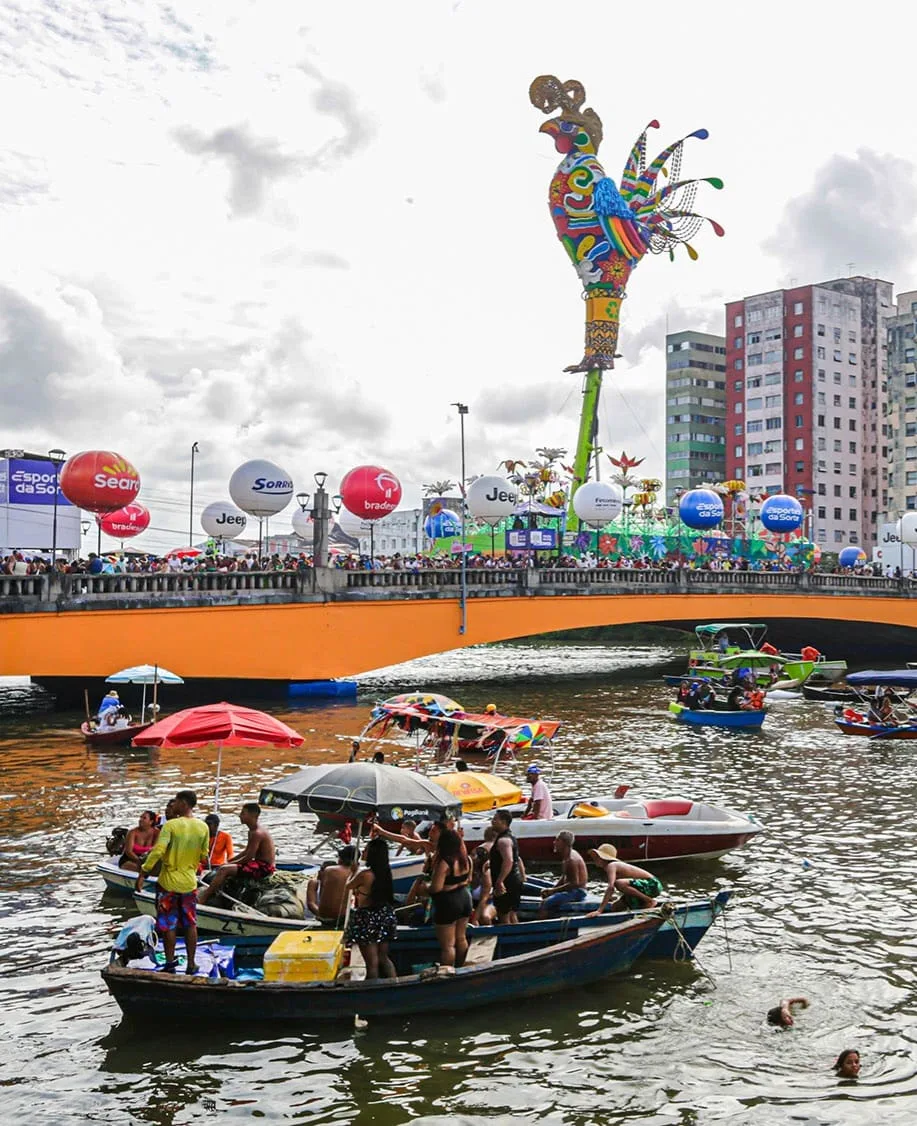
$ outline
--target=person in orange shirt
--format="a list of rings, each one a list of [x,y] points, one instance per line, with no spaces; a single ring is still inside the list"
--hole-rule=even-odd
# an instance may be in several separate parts
[[[220,817],[214,812],[205,817],[210,837],[209,855],[211,868],[216,868],[233,860],[234,854],[234,846],[230,834],[219,829]]]

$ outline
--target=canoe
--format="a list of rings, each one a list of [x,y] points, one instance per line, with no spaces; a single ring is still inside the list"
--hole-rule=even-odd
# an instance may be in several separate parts
[[[450,972],[420,972],[392,979],[293,983],[203,979],[110,965],[101,971],[104,982],[124,1014],[145,1027],[152,1022],[176,1027],[183,1021],[216,1026],[225,1022],[292,1022],[309,1028],[315,1020],[352,1020],[356,1017],[402,1017],[422,1013],[463,1012],[476,1007],[520,1002],[541,995],[585,986],[628,969],[647,947],[664,921],[661,914],[650,913],[632,921],[591,929],[573,939]]]
[[[152,724],[134,724],[120,728],[107,730],[91,728],[88,722],[84,721],[81,725],[80,731],[87,743],[93,747],[129,746],[133,738],[148,728]]]
[[[668,709],[676,721],[693,726],[743,730],[761,729],[766,715],[765,710],[741,710],[735,711],[715,709],[706,709],[696,710],[688,708],[676,702],[671,702]]]
[[[593,919],[584,916],[599,907],[600,899],[589,898],[552,917],[539,919],[540,898],[526,895],[523,899],[517,924],[477,926],[469,927],[469,937],[487,939],[496,938],[496,956],[528,952],[548,943],[563,941],[591,928],[608,926],[640,917],[642,912],[606,913]],[[197,906],[198,929],[201,934],[218,937],[222,943],[235,946],[246,958],[263,952],[274,938],[285,931],[318,929],[319,924],[312,916],[301,920],[262,916],[240,910],[223,909],[209,905]],[[675,904],[671,918],[667,918],[641,956],[654,958],[688,958],[731,898],[731,890],[723,890],[711,898]],[[399,925],[396,942],[392,946],[392,956],[399,968],[438,960],[439,947],[432,925],[404,925]],[[155,917],[155,898],[152,891],[134,892],[134,901],[141,914]],[[529,881],[528,889],[534,891],[546,881]]]

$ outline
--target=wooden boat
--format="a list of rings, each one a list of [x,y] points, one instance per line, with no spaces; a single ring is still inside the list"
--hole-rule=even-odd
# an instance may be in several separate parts
[[[80,730],[87,743],[91,746],[98,747],[129,746],[133,738],[150,727],[151,723],[137,724],[131,724],[125,727],[105,729],[91,726],[87,720],[81,724]]]
[[[654,861],[690,858],[716,858],[744,844],[765,827],[751,817],[728,809],[679,797],[651,800],[628,794],[619,798],[601,795],[584,798],[558,798],[553,800],[554,817],[550,819],[524,819],[525,805],[507,807],[513,812],[512,830],[522,859],[550,864],[557,862],[552,847],[558,831],[569,830],[575,834],[577,848],[581,853],[608,843],[614,845],[621,860]],[[463,835],[467,845],[480,844],[491,821],[490,813],[462,816]]]
[[[634,920],[605,927],[590,928],[575,938],[483,964],[470,965],[452,972],[428,971],[387,979],[356,981],[338,975],[337,980],[301,983],[214,980],[125,968],[113,963],[101,971],[103,980],[124,1014],[142,1024],[164,1023],[176,1028],[181,1021],[213,1023],[238,1022],[294,1023],[309,1027],[315,1020],[352,1020],[356,1017],[402,1017],[422,1013],[462,1012],[485,1005],[516,1003],[541,995],[588,985],[625,970],[642,954],[664,922],[661,914],[650,913]]]
[[[731,710],[716,700],[712,708],[692,709],[673,701],[669,705],[669,711],[677,722],[698,727],[712,727],[737,730],[759,730],[763,724],[766,714],[765,709],[751,710]]]
[[[641,912],[619,912],[588,918],[585,913],[599,908],[600,900],[593,898],[584,900],[561,913],[545,919],[537,917],[542,900],[534,894],[523,897],[519,913],[521,922],[511,925],[472,926],[468,932],[470,937],[485,939],[496,938],[496,956],[528,952],[548,943],[563,941],[591,928],[608,926],[640,917]],[[206,904],[197,906],[198,929],[202,935],[218,936],[221,943],[237,946],[244,957],[263,952],[274,938],[285,931],[318,929],[320,925],[312,916],[299,920],[259,915],[239,909],[229,910]],[[657,958],[689,957],[729,901],[732,892],[724,889],[711,898],[673,905],[673,911],[656,934],[642,956]],[[433,925],[399,925],[396,942],[391,947],[398,967],[436,961],[439,949]],[[155,918],[155,894],[150,890],[134,893],[134,901],[141,914]],[[548,882],[534,880],[527,883],[527,890],[537,891]]]
[[[857,699],[857,694],[854,689],[835,684],[828,686],[815,686],[807,683],[802,686],[802,694],[805,699],[816,702],[843,702]]]
[[[917,724],[903,725],[894,725],[874,724],[863,722],[853,722],[836,716],[834,723],[844,735],[863,736],[875,739],[906,740],[917,739]]]
[[[910,698],[917,689],[917,670],[904,669],[887,671],[870,670],[849,675],[846,682],[854,690],[855,700],[845,706],[836,704],[834,723],[843,734],[886,740],[917,740],[917,708]],[[885,707],[890,709],[886,715]]]

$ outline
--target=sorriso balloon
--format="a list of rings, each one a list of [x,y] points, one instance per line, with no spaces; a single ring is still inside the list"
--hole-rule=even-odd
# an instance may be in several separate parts
[[[229,491],[233,501],[242,511],[258,518],[268,517],[280,512],[289,504],[293,494],[293,480],[287,472],[272,462],[261,459],[253,459],[238,467],[230,478]]]
[[[784,494],[776,494],[768,497],[763,503],[760,510],[760,519],[763,526],[766,530],[777,533],[792,532],[801,527],[804,519],[804,513],[801,503],[794,497]]]
[[[475,479],[468,488],[466,498],[467,508],[471,515],[489,524],[495,524],[512,514],[518,502],[518,488],[500,476],[483,476]]]
[[[132,502],[140,491],[140,478],[134,466],[117,452],[104,450],[80,452],[69,459],[62,468],[60,478],[60,488],[66,498],[77,507],[96,513],[113,512]]]
[[[867,557],[865,551],[858,547],[854,546],[848,546],[840,551],[838,558],[839,565],[843,567],[852,567],[858,564],[866,561]]]
[[[340,492],[344,507],[355,516],[365,520],[377,520],[383,518],[396,509],[401,499],[402,491],[400,482],[391,472],[379,466],[363,465],[350,470],[341,481]]]
[[[623,505],[623,494],[619,488],[607,482],[593,481],[582,484],[574,494],[573,503],[574,512],[579,519],[590,526],[601,527],[616,518],[621,512]]]
[[[201,514],[201,526],[208,536],[219,539],[235,539],[243,533],[247,524],[247,517],[242,511],[228,501],[213,502],[205,508]]]
[[[132,503],[115,511],[102,514],[96,516],[97,523],[105,534],[117,539],[126,539],[139,535],[149,526],[151,517],[150,512],[142,505],[138,503]]]
[[[722,521],[724,513],[724,506],[721,498],[713,490],[701,489],[694,489],[684,494],[679,500],[679,512],[681,520],[687,527],[698,530],[708,529],[716,526]]]

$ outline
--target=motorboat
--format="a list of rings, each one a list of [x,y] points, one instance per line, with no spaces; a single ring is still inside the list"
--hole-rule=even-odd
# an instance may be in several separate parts
[[[579,852],[612,843],[623,861],[657,861],[693,858],[716,858],[744,844],[764,829],[763,825],[750,816],[727,808],[679,797],[646,799],[627,793],[622,797],[609,796],[560,798],[553,801],[554,817],[550,819],[525,819],[525,805],[508,806],[513,815],[512,831],[524,861],[555,862],[553,847],[555,836],[564,829],[573,832]],[[480,844],[491,819],[489,814],[473,814],[462,817],[463,836],[467,845]]]
[[[762,727],[766,714],[766,709],[732,710],[721,700],[715,700],[711,706],[700,709],[694,709],[674,701],[669,703],[669,711],[675,721],[689,726],[741,730],[758,730]]]
[[[804,699],[815,702],[824,702],[833,703],[850,701],[858,699],[856,690],[836,682],[825,686],[819,686],[806,683],[802,686],[802,695]]]

